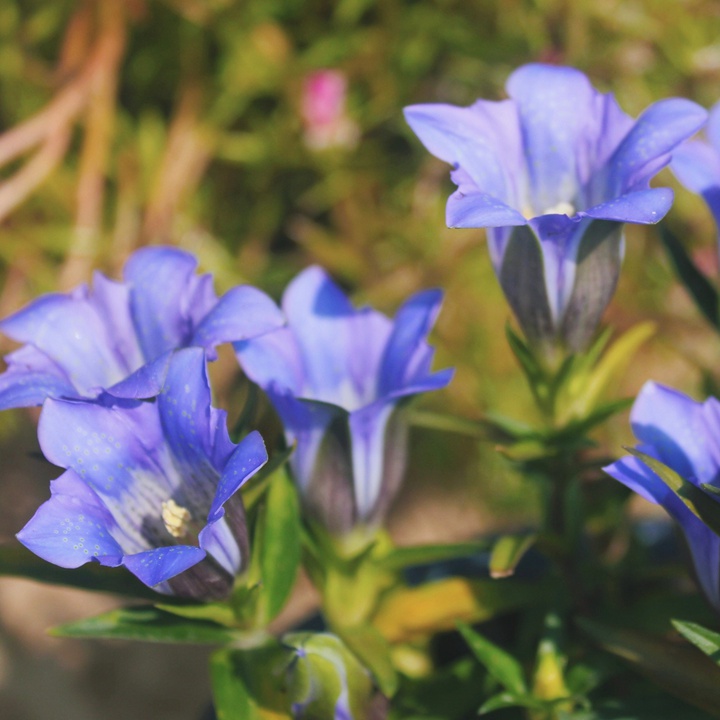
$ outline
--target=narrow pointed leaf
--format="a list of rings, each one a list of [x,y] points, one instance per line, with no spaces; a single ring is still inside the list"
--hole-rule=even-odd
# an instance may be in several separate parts
[[[457,627],[475,656],[486,668],[492,677],[496,680],[510,693],[514,696],[522,696],[527,694],[527,688],[522,667],[519,662],[509,654],[464,624],[459,622]]]
[[[720,665],[720,633],[712,631],[698,624],[691,622],[679,620],[672,620],[671,622],[677,631],[686,639],[698,648],[706,655],[712,659],[716,664]]]
[[[162,603],[156,603],[155,607],[162,611],[184,618],[192,620],[207,620],[228,627],[237,627],[237,619],[231,607],[225,603],[217,602],[210,602],[205,604],[195,605],[174,605]]]
[[[465,435],[472,437],[484,438],[487,434],[484,423],[454,416],[425,410],[408,409],[405,416],[410,424],[416,426],[444,432],[450,432]]]
[[[660,237],[674,267],[679,279],[686,288],[704,316],[716,329],[720,329],[719,302],[717,290],[706,276],[697,268],[679,239],[663,224],[660,228]]]
[[[250,694],[241,674],[237,672],[230,651],[220,650],[213,654],[210,660],[210,672],[215,713],[218,720],[238,720],[242,718],[246,720],[262,720],[259,711]]]
[[[577,623],[595,642],[609,652],[623,659],[665,691],[709,713],[709,717],[720,717],[720,668],[690,647],[635,631],[614,627],[581,618]]]
[[[492,578],[505,578],[513,575],[518,564],[527,551],[533,546],[537,538],[537,534],[527,534],[523,535],[510,535],[504,536],[498,539],[493,547],[491,554],[489,568],[490,574]]]
[[[385,570],[394,571],[401,570],[408,567],[427,564],[476,555],[489,549],[490,543],[486,539],[468,542],[439,545],[431,545],[411,546],[394,548],[386,555],[377,561],[379,566]]]
[[[285,470],[281,469],[274,475],[267,492],[264,505],[260,508],[255,535],[254,552],[258,558],[262,585],[262,619],[265,623],[270,621],[282,610],[293,588],[299,567],[301,555],[300,512],[297,493]]]
[[[149,606],[142,606],[114,610],[92,618],[85,619],[55,627],[50,631],[54,636],[80,638],[101,638],[144,641],[149,642],[221,645],[241,641],[244,637],[243,633],[206,621],[184,619]]]

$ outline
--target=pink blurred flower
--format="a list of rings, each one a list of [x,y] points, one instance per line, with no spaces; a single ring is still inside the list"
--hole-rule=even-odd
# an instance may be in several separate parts
[[[313,150],[322,150],[334,147],[352,148],[358,143],[359,129],[355,122],[349,118],[346,112],[347,81],[344,74],[337,70],[319,70],[308,75],[304,82],[302,102],[302,115],[305,127],[304,138],[306,145]]]

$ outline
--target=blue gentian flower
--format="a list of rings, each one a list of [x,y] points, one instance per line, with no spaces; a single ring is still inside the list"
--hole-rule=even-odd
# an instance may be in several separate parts
[[[708,483],[720,488],[720,402],[714,397],[700,403],[673,389],[651,382],[643,387],[634,404],[631,414],[631,422],[634,434],[639,441],[638,450],[657,459],[687,480],[698,486]],[[712,604],[720,611],[720,538],[689,510],[654,472],[638,458],[628,456],[605,468],[606,472],[649,501],[661,505],[679,524],[688,543],[701,587]]]
[[[430,153],[454,166],[451,176],[458,189],[447,201],[447,224],[454,228],[489,228],[488,243],[496,274],[527,339],[541,348],[564,347],[572,351],[582,350],[591,338],[616,285],[623,253],[622,223],[656,223],[666,214],[673,200],[671,189],[649,187],[649,180],[669,162],[673,148],[703,126],[707,114],[701,107],[685,99],[667,99],[651,105],[636,121],[622,111],[612,95],[597,92],[583,73],[571,68],[532,64],[517,69],[506,82],[509,99],[498,102],[479,100],[468,108],[442,104],[413,105],[405,109],[406,120]]]
[[[703,197],[712,213],[717,226],[720,227],[720,102],[711,109],[705,132],[707,140],[692,139],[684,143],[673,152],[671,168],[681,183],[693,192],[699,194]]]
[[[235,287],[218,300],[212,286],[212,275],[196,275],[197,260],[191,254],[172,247],[150,247],[136,251],[126,263],[123,283],[111,281],[100,273],[95,273],[92,291],[85,284],[69,294],[49,294],[41,297],[0,323],[0,330],[13,339],[26,344],[6,358],[8,369],[0,378],[0,409],[39,405],[48,397],[95,397],[104,389],[116,397],[135,398],[152,397],[159,391],[172,350],[188,346],[200,346],[207,350],[209,359],[214,359],[214,347],[220,343],[243,339],[276,329],[284,324],[284,317],[272,300],[259,290],[248,286]]]
[[[131,400],[77,400],[46,399],[39,423],[39,444],[48,460],[67,471],[51,483],[51,495],[17,536],[21,543],[43,559],[65,568],[76,568],[91,560],[110,567],[123,566],[156,591],[201,599],[220,598],[229,593],[235,576],[248,564],[248,541],[244,510],[238,489],[268,460],[261,436],[254,431],[235,446],[229,439],[224,412],[211,407],[204,351],[199,347],[173,353],[161,392],[154,402]]]
[[[273,333],[234,345],[241,364],[248,376],[266,391],[283,421],[288,442],[298,444],[290,461],[308,514],[336,535],[346,534],[357,525],[373,526],[381,521],[398,489],[405,468],[406,428],[400,408],[409,397],[447,386],[453,371],[430,372],[433,350],[425,340],[439,311],[441,292],[435,289],[416,294],[401,307],[393,321],[370,308],[354,309],[347,297],[318,266],[302,272],[287,288],[281,303],[289,325]]]

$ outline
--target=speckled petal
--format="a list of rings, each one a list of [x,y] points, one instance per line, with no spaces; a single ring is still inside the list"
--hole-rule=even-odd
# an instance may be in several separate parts
[[[201,562],[206,556],[206,552],[199,547],[176,545],[177,546],[161,547],[132,555],[125,556],[122,564],[142,582],[153,588],[171,579]]]
[[[111,533],[115,524],[112,517],[100,499],[82,480],[75,472],[69,470],[51,483],[51,498],[40,506],[33,517],[17,535],[18,540],[31,551],[43,559],[65,568],[76,568],[91,560],[110,566],[118,566],[121,562],[123,551]]]

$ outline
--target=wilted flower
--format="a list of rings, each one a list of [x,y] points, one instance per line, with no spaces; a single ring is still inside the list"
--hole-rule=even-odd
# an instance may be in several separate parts
[[[433,351],[425,340],[439,311],[441,292],[434,289],[416,294],[401,307],[393,321],[368,307],[356,311],[345,295],[318,266],[302,272],[287,288],[282,304],[289,326],[259,338],[235,344],[239,359],[247,375],[267,392],[283,422],[288,441],[298,443],[291,461],[307,513],[335,534],[345,534],[358,524],[375,526],[382,519],[401,482],[406,460],[406,425],[400,408],[412,395],[445,387],[452,377],[452,370],[430,373]]]
[[[643,387],[631,411],[631,422],[634,434],[640,442],[638,450],[657,459],[687,480],[698,486],[708,483],[719,487],[720,473],[720,402],[712,397],[702,404],[675,390],[650,382]],[[652,470],[636,457],[626,457],[603,469],[609,474],[649,501],[661,505],[680,525],[690,548],[697,575],[704,592],[714,606],[720,610],[720,538],[695,515],[688,508]]]
[[[532,64],[514,71],[507,83],[508,100],[497,102],[479,100],[468,108],[442,104],[416,105],[405,109],[406,120],[430,152],[454,166],[451,176],[458,189],[447,201],[447,222],[450,227],[489,227],[488,240],[492,262],[506,296],[529,341],[548,350],[560,343],[573,351],[584,349],[615,289],[623,253],[622,223],[657,223],[672,204],[672,191],[666,188],[650,189],[649,180],[670,161],[670,150],[701,127],[707,115],[701,107],[685,99],[667,99],[651,105],[636,121],[622,111],[611,94],[597,93],[583,73],[571,68]]]
[[[0,323],[0,330],[15,340],[27,344],[6,358],[8,369],[0,378],[0,409],[39,405],[48,397],[95,397],[104,389],[115,397],[136,398],[151,397],[159,392],[172,350],[189,346],[205,348],[210,359],[214,359],[214,347],[219,343],[240,340],[276,329],[285,322],[282,314],[272,300],[259,290],[249,286],[235,286],[218,300],[212,286],[212,275],[195,275],[197,261],[191,254],[171,247],[150,247],[136,251],[124,267],[124,283],[113,282],[97,271],[94,276],[93,290],[83,285],[68,294],[49,294],[41,297]]]
[[[76,568],[91,560],[110,567],[124,566],[147,585],[160,592],[202,599],[225,597],[231,589],[234,577],[248,562],[248,541],[244,510],[239,488],[268,460],[261,436],[254,431],[235,446],[228,437],[225,412],[211,407],[204,352],[198,347],[175,352],[171,359],[162,391],[155,402],[132,400],[46,400],[39,424],[40,446],[47,459],[67,471],[50,484],[52,494],[17,536],[21,543],[47,561],[66,568]]]
[[[343,73],[336,70],[319,70],[305,77],[302,100],[302,115],[305,126],[305,141],[308,147],[314,150],[322,150],[333,147],[354,147],[357,143],[359,132],[357,125],[348,117],[346,109],[347,81]]]
[[[674,151],[671,167],[678,179],[691,191],[702,195],[712,213],[716,223],[720,228],[720,102],[711,109],[705,131],[707,141],[693,139],[684,143]]]

